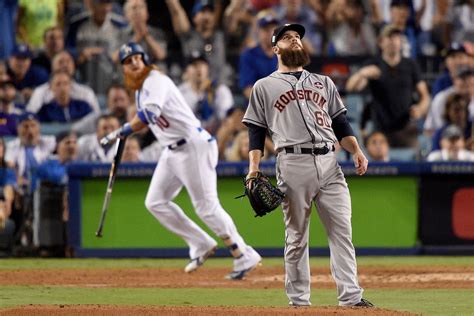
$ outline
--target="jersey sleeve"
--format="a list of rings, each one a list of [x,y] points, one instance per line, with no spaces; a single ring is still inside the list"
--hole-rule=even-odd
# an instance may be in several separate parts
[[[265,102],[264,98],[265,98],[264,92],[261,85],[259,80],[252,89],[248,107],[244,116],[242,122],[246,124],[250,123],[262,127],[267,128],[267,122],[266,124],[264,105],[265,107]]]
[[[156,118],[160,116],[163,109],[163,105],[167,97],[169,89],[169,82],[165,76],[157,76],[153,75],[145,80],[142,90],[140,92],[140,102],[137,113],[138,117],[145,123],[154,123]]]
[[[333,82],[329,77],[326,77],[326,84],[328,91],[328,113],[331,118],[334,118],[347,110],[343,103],[342,99],[339,94],[337,90],[337,88]]]

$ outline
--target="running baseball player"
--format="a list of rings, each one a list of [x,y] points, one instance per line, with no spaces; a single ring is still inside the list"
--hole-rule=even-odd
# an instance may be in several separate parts
[[[147,126],[151,129],[164,148],[152,178],[145,202],[146,207],[159,222],[169,230],[184,239],[190,249],[190,261],[185,268],[185,272],[196,271],[217,248],[217,242],[187,216],[179,206],[172,202],[184,185],[189,193],[196,212],[215,234],[221,238],[234,258],[233,270],[226,278],[237,280],[243,278],[260,263],[261,257],[253,248],[246,244],[238,232],[232,219],[222,207],[218,199],[217,188],[217,175],[215,169],[218,159],[218,151],[216,141],[208,132],[204,130],[172,80],[149,63],[148,58],[141,46],[135,43],[123,44],[119,51],[119,57],[122,64],[126,87],[136,91],[137,114],[132,120],[102,139],[101,143],[105,145],[119,137],[124,137]]]
[[[249,127],[249,139],[250,145],[248,178],[255,176],[259,170],[259,164],[263,151],[266,132],[271,136],[278,154],[276,163],[277,185],[286,196],[282,204],[283,208],[286,235],[285,242],[285,286],[290,305],[295,306],[310,306],[310,273],[308,244],[310,215],[313,202],[316,206],[321,220],[326,230],[329,239],[331,270],[337,285],[339,305],[369,307],[373,306],[370,302],[362,298],[363,289],[358,285],[355,251],[352,243],[351,214],[351,204],[349,192],[344,176],[334,154],[334,145],[338,140],[342,147],[351,153],[358,174],[363,175],[366,171],[368,163],[359,146],[345,115],[346,110],[333,82],[328,77],[311,73],[303,69],[309,62],[309,56],[303,48],[301,40],[305,32],[304,26],[297,24],[286,24],[275,29],[271,40],[274,52],[278,59],[278,69],[267,77],[257,81],[252,90],[248,108],[242,121]]]

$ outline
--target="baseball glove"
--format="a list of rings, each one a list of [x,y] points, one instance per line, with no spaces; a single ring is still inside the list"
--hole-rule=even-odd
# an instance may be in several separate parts
[[[255,212],[255,217],[261,217],[272,211],[278,207],[281,203],[284,197],[284,193],[281,192],[278,188],[273,186],[270,181],[269,178],[260,172],[257,172],[256,175],[248,177],[244,180],[244,184],[245,188],[244,195],[239,197],[247,196],[253,209]]]

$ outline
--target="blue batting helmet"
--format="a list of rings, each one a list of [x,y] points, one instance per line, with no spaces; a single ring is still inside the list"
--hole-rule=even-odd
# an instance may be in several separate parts
[[[150,64],[148,55],[147,55],[142,47],[138,44],[133,42],[128,42],[130,43],[124,44],[120,47],[119,54],[119,58],[121,63],[123,64],[124,60],[131,56],[139,54],[142,55],[143,60],[146,66]]]

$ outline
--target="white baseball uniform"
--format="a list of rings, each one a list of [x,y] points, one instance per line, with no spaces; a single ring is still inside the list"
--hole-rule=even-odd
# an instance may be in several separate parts
[[[215,170],[218,160],[218,151],[216,141],[208,132],[203,129],[177,87],[170,78],[156,70],[152,70],[144,82],[141,89],[136,92],[137,115],[152,131],[156,137],[163,146],[163,150],[152,178],[145,202],[146,207],[160,223],[168,229],[184,239],[190,248],[189,254],[191,259],[199,257],[217,245],[217,242],[188,217],[178,205],[172,202],[184,185],[190,196],[196,212],[215,234],[225,240],[231,238],[233,249],[239,248],[242,256],[234,260],[234,271],[238,271],[248,269],[256,265],[256,260],[260,261],[260,257],[252,247],[248,246],[238,232],[232,219],[220,204],[217,193],[217,175]]]

